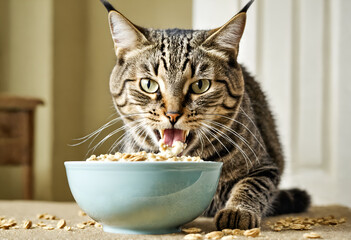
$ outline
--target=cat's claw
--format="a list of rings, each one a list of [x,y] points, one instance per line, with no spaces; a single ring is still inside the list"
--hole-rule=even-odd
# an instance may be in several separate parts
[[[248,210],[237,208],[225,208],[217,212],[217,213],[214,220],[216,226],[218,230],[229,229],[242,229],[244,230],[258,227],[260,226],[261,218],[258,214]]]

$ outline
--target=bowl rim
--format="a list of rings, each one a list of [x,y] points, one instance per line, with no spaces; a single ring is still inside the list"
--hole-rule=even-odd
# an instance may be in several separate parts
[[[132,170],[133,168],[130,166],[135,166],[135,169],[140,167],[146,169],[157,167],[167,168],[174,169],[215,169],[222,168],[223,162],[206,161],[200,162],[168,162],[164,161],[152,162],[147,162],[143,161],[137,162],[121,162],[113,161],[109,162],[101,161],[65,161],[64,164],[66,168],[71,169],[81,168],[88,169],[128,169]]]

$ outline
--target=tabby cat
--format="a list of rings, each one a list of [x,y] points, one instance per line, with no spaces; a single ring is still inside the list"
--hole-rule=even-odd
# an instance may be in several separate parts
[[[110,90],[116,110],[121,115],[126,127],[126,136],[122,151],[131,152],[142,150],[150,152],[157,152],[160,138],[169,145],[178,140],[188,144],[182,155],[198,155],[206,161],[223,161],[223,167],[217,191],[210,205],[203,215],[214,217],[217,229],[233,228],[248,229],[260,226],[261,218],[268,215],[305,211],[309,207],[310,199],[306,192],[298,189],[278,190],[278,186],[284,167],[283,153],[273,117],[264,94],[256,81],[237,61],[240,40],[244,30],[246,19],[246,12],[254,0],[252,0],[237,14],[220,28],[209,30],[191,30],[175,29],[157,30],[144,28],[133,24],[105,0],[101,0],[108,11],[108,19],[117,61],[110,78]]]

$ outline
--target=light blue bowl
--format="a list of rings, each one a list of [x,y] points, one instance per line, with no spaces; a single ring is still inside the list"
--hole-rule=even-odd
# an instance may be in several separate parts
[[[101,223],[105,232],[136,234],[161,234],[178,232],[180,226],[198,217],[209,205],[217,189],[222,163],[216,162],[129,162],[125,163],[117,162],[99,162],[67,161],[65,165],[70,189],[78,205],[94,220]]]

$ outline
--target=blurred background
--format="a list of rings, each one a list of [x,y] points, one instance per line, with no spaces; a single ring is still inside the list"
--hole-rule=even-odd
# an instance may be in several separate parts
[[[351,149],[349,145],[351,141],[351,70],[350,66],[351,52],[351,29],[350,24],[351,0],[256,0],[248,12],[248,17],[239,55],[239,62],[244,64],[262,85],[267,94],[276,118],[284,147],[287,163],[281,187],[301,187],[312,193],[314,204],[343,204],[351,207]],[[0,0],[0,94],[33,97],[43,100],[44,104],[36,108],[34,122],[34,199],[60,201],[73,200],[68,187],[63,162],[69,160],[84,160],[89,148],[88,144],[72,147],[68,145],[76,143],[75,139],[87,135],[115,117],[108,86],[109,76],[115,62],[115,56],[108,26],[106,10],[98,0]],[[234,0],[174,0],[110,0],[113,5],[134,23],[145,27],[158,28],[183,28],[208,29],[220,26],[232,17],[248,1]],[[23,166],[0,166],[0,199],[19,199],[23,197]],[[97,154],[106,152],[113,141],[109,141],[97,150]],[[5,141],[0,138],[0,145]]]

